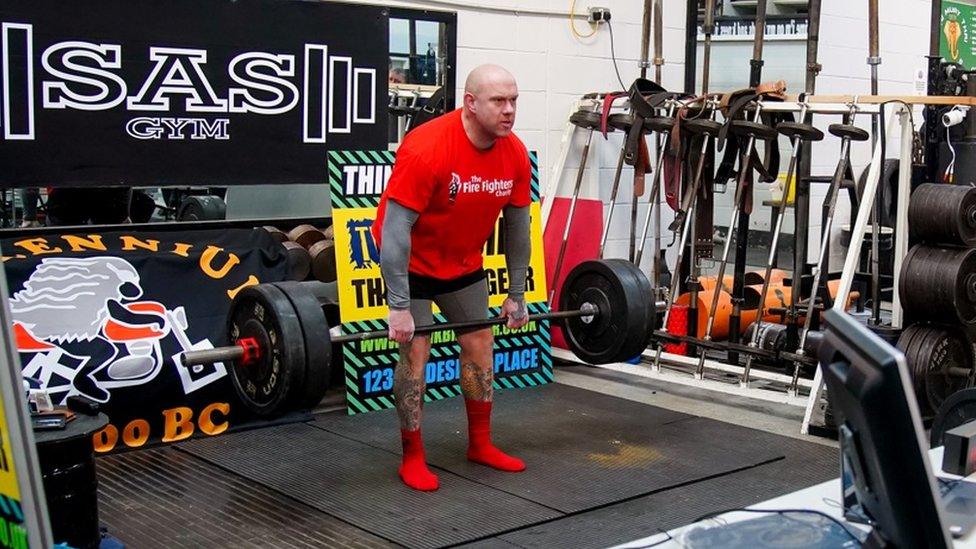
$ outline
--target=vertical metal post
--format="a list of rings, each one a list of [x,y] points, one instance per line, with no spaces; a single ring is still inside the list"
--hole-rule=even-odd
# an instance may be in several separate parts
[[[641,53],[640,66],[640,78],[646,78],[649,63],[649,54],[650,42],[651,22],[654,0],[645,0],[644,4],[642,24]]]
[[[872,320],[876,325],[881,323],[880,315],[881,307],[879,242],[880,241],[881,205],[880,200],[874,200],[874,207],[871,213],[872,233],[871,262]],[[872,95],[878,95],[878,67],[881,63],[879,52],[879,23],[878,0],[868,0],[869,54],[867,62],[870,67],[870,83]],[[878,138],[880,113],[872,115],[872,145],[876,145]]]
[[[750,214],[745,211],[746,198],[738,205],[742,210],[739,214],[737,227],[729,226],[730,236],[732,230],[736,230],[736,251],[733,278],[732,298],[733,308],[729,321],[729,341],[737,343],[741,340],[741,320],[742,304],[744,300],[744,282],[748,245]],[[755,88],[760,85],[762,77],[764,37],[768,0],[758,0],[755,28],[753,56],[750,62],[750,87]],[[736,364],[738,360],[738,353],[728,352],[728,363]]]
[[[661,84],[663,76],[662,69],[664,64],[663,51],[663,0],[655,0],[653,7],[654,37],[654,50],[655,82]]]
[[[714,18],[715,0],[706,0],[705,15],[703,30],[704,36],[703,59],[702,86],[702,95],[708,95],[710,73],[710,56],[712,37],[714,30]]]
[[[802,300],[802,278],[807,268],[807,259],[810,206],[809,187],[806,181],[811,172],[811,157],[812,143],[801,142],[800,160],[795,184],[796,190],[794,202],[795,223],[794,236],[794,260],[792,276],[790,315],[791,328],[796,317],[796,304]],[[821,0],[810,0],[808,4],[808,27],[805,93],[812,96],[816,90],[816,80],[821,69],[818,59],[819,35],[821,16]],[[801,122],[812,124],[813,116],[809,114]]]
[[[658,185],[653,188],[650,198],[651,206],[655,213],[654,224],[653,285],[655,293],[655,300],[659,300],[662,294],[661,281],[662,262],[661,253],[661,198],[662,186]],[[662,6],[663,0],[655,0],[653,6],[654,42],[655,83],[662,84],[662,68],[664,63],[663,54],[663,15]],[[668,146],[669,139],[663,139],[658,135],[656,141],[659,154]],[[655,177],[657,182],[661,182],[662,174],[658,173]],[[638,266],[641,260],[637,259]],[[660,171],[664,166],[659,166]],[[641,247],[645,244],[642,240]]]
[[[638,216],[638,207],[639,195],[637,194],[638,184],[644,177],[641,161],[638,154],[638,161],[634,168],[630,231],[629,250],[629,257],[631,261],[635,261],[637,245],[636,238],[636,232]],[[640,75],[642,79],[646,78],[649,65],[648,56],[649,58],[650,39],[653,5],[653,0],[645,0],[644,5],[642,28]],[[657,296],[656,282],[654,285],[655,297]]]
[[[697,37],[698,25],[697,21],[698,5],[698,0],[687,0],[686,11],[685,36],[685,58],[684,91],[690,95],[695,95],[696,66],[697,62]]]
[[[899,293],[897,289],[899,284],[901,267],[908,250],[908,210],[911,182],[913,138],[914,128],[912,127],[910,113],[903,109],[899,115],[901,122],[901,140],[900,163],[898,190],[898,200],[896,213],[894,237],[893,288],[892,320],[891,327],[898,329],[903,327],[903,312]]]

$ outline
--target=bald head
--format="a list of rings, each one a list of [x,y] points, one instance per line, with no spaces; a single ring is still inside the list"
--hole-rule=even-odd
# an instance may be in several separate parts
[[[483,64],[472,70],[466,78],[464,92],[478,96],[486,89],[498,85],[508,85],[515,86],[515,78],[509,71],[499,65],[489,64]]]
[[[489,148],[496,139],[510,135],[514,123],[518,91],[514,76],[500,65],[486,64],[477,67],[469,73],[465,82],[463,117],[466,132],[473,143],[480,148]]]

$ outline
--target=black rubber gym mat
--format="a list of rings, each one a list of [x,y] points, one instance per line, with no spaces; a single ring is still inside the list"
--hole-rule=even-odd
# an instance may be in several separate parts
[[[653,535],[658,529],[666,531],[686,525],[707,513],[748,506],[835,478],[838,473],[837,450],[817,444],[798,442],[790,456],[784,459],[745,470],[679,487],[594,510],[576,514],[498,537],[480,541],[468,548],[497,546],[530,548],[541,547],[572,547],[580,549],[606,547]]]
[[[433,493],[420,493],[407,488],[398,479],[396,473],[400,460],[399,455],[302,423],[226,435],[182,444],[181,449],[386,539],[411,547],[435,547],[461,543],[501,533],[561,516],[556,511],[442,470],[435,470],[440,476],[440,490]],[[396,432],[395,421],[390,428]]]
[[[173,447],[163,447],[97,458],[100,519],[111,535],[131,548],[168,549],[292,547],[297,548],[341,547],[356,549],[392,547],[396,545],[237,475],[233,475]]]
[[[500,472],[468,462],[464,456],[467,438],[463,401],[459,398],[427,404],[423,430],[428,462],[455,474],[568,514],[782,458],[785,454],[783,442],[789,439],[734,425],[704,419],[557,383],[529,390],[496,391],[493,419],[495,444],[526,460],[528,470],[517,474]],[[399,454],[401,448],[396,432],[397,418],[392,410],[357,416],[334,414],[319,416],[311,425]]]

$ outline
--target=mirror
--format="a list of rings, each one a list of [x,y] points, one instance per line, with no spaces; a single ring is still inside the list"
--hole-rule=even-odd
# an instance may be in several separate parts
[[[389,144],[393,150],[408,130],[429,117],[415,117],[428,104],[435,114],[453,107],[455,82],[456,15],[452,13],[418,10],[390,9],[389,53]],[[441,95],[435,95],[441,89]]]

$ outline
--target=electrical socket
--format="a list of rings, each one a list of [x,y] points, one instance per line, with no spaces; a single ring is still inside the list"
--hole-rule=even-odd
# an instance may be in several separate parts
[[[598,24],[610,21],[611,15],[609,8],[601,7],[588,7],[589,14],[588,21],[591,24]]]

